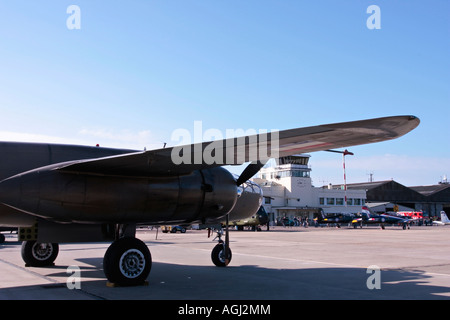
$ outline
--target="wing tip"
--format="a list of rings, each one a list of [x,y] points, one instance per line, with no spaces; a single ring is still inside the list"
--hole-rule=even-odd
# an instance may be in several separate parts
[[[420,123],[420,119],[416,116],[412,115],[408,115],[403,117],[406,118],[407,122],[407,130],[405,133],[409,132],[416,128]]]

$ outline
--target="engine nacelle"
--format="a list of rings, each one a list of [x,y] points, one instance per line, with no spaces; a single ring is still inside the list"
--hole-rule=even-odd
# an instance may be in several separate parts
[[[238,187],[238,199],[234,207],[229,214],[229,220],[232,221],[242,220],[251,218],[259,209],[262,203],[263,197],[263,193],[261,187],[257,184],[249,180],[244,183]]]
[[[107,176],[91,174],[67,172],[55,170],[59,165],[52,165],[15,176],[0,182],[0,201],[6,205],[35,216],[58,222],[103,223],[146,223],[150,224],[179,223],[199,221],[204,222],[224,216],[234,207],[237,197],[237,190],[236,183],[232,175],[226,170],[220,167],[194,171],[190,174],[186,175],[162,177],[141,177]]]

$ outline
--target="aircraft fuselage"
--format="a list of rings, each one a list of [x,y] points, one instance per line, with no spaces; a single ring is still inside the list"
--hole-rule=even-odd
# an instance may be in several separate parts
[[[141,223],[149,224],[207,222],[224,216],[233,209],[239,198],[241,203],[232,215],[239,217],[252,215],[259,207],[262,196],[261,192],[251,190],[253,197],[248,196],[248,190],[239,197],[235,179],[231,173],[220,167],[196,170],[188,174],[148,177],[113,175],[103,175],[92,173],[65,172],[59,168],[73,161],[134,152],[133,150],[104,149],[96,147],[84,147],[44,144],[0,143],[0,154],[7,154],[8,158],[0,164],[0,190],[0,200],[4,205],[0,207],[0,224],[12,215],[19,221],[31,221],[29,216],[43,218],[51,221],[65,223]]]

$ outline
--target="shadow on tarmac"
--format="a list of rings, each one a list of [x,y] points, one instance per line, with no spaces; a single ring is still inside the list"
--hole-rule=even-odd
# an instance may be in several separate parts
[[[57,265],[48,269],[49,273],[42,277],[53,279],[53,283],[0,289],[0,299],[24,299],[28,300],[67,299],[93,299],[180,300],[348,300],[384,299],[389,300],[424,299],[449,299],[450,288],[431,284],[431,276],[419,270],[380,270],[380,289],[368,289],[367,282],[370,275],[365,268],[316,268],[294,269],[271,269],[253,265],[231,266],[220,268],[212,266],[202,266],[182,265],[154,262],[146,286],[107,288],[102,268],[102,258],[78,259],[89,266],[81,266],[81,290],[70,290],[65,286],[69,276],[66,270],[68,266]]]

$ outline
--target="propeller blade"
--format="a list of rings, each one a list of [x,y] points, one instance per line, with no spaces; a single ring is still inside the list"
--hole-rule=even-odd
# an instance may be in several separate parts
[[[238,186],[240,185],[251,178],[252,177],[257,173],[258,173],[260,169],[264,166],[266,162],[262,163],[261,161],[257,161],[256,163],[251,163],[246,167],[237,180],[236,183]]]

